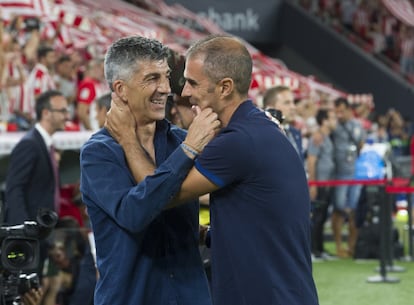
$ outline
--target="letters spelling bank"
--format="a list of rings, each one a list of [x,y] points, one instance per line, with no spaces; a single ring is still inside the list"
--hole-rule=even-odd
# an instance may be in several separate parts
[[[254,31],[256,32],[260,30],[259,22],[259,15],[253,12],[252,8],[247,8],[245,12],[219,12],[215,11],[213,7],[209,7],[206,13],[204,12],[199,12],[198,15],[202,17],[207,18],[221,27],[225,31]]]

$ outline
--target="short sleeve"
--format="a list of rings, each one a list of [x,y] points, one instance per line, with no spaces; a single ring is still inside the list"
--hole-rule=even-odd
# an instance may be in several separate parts
[[[92,82],[85,82],[81,84],[80,84],[77,98],[78,102],[87,104],[91,104],[94,100],[96,95],[94,86]]]
[[[221,133],[206,146],[202,154],[196,159],[195,166],[198,171],[213,183],[219,187],[223,187],[241,179],[241,178],[247,174],[246,169],[246,162],[249,162],[249,150],[247,146],[246,136],[239,132],[231,131],[226,131],[228,132]]]

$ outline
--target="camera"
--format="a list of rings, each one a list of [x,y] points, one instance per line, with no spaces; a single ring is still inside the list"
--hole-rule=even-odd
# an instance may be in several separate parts
[[[22,295],[23,295],[31,289],[38,289],[40,286],[38,275],[36,273],[26,274],[20,274],[10,273],[5,277],[1,276],[1,294],[0,305],[9,305],[20,304],[20,299]]]
[[[0,226],[0,241],[1,245],[0,256],[0,305],[8,305],[19,304],[21,296],[33,288],[39,288],[39,279],[36,271],[39,265],[40,248],[39,250],[40,240],[46,238],[57,223],[58,217],[54,211],[41,209],[37,216],[37,221],[25,221],[22,225],[8,226]]]
[[[24,19],[24,26],[25,24],[24,30],[27,32],[31,32],[35,30],[38,31],[40,30],[40,23],[41,23],[39,18],[35,17],[28,17]]]

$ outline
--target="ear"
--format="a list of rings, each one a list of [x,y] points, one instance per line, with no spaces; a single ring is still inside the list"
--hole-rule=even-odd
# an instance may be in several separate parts
[[[45,108],[45,109],[42,110],[42,118],[45,118],[52,113],[51,112],[50,110]]]
[[[128,99],[127,98],[127,87],[124,81],[122,80],[115,80],[112,85],[115,93],[116,93],[118,97],[122,99],[123,102],[127,103]]]
[[[226,97],[232,94],[234,90],[234,81],[230,78],[223,78],[220,82],[219,84],[220,88],[220,94],[224,97]]]

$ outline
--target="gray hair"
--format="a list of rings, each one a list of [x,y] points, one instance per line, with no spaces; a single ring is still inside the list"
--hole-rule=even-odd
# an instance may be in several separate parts
[[[113,82],[118,79],[129,80],[139,68],[139,63],[142,61],[158,61],[167,60],[169,53],[169,48],[165,46],[157,40],[138,36],[130,36],[128,37],[120,38],[109,47],[105,56],[104,67],[106,81],[107,81],[111,90],[113,90]]]
[[[96,101],[97,104],[99,109],[106,108],[104,109],[109,110],[111,106],[111,93],[107,93],[99,97]]]

